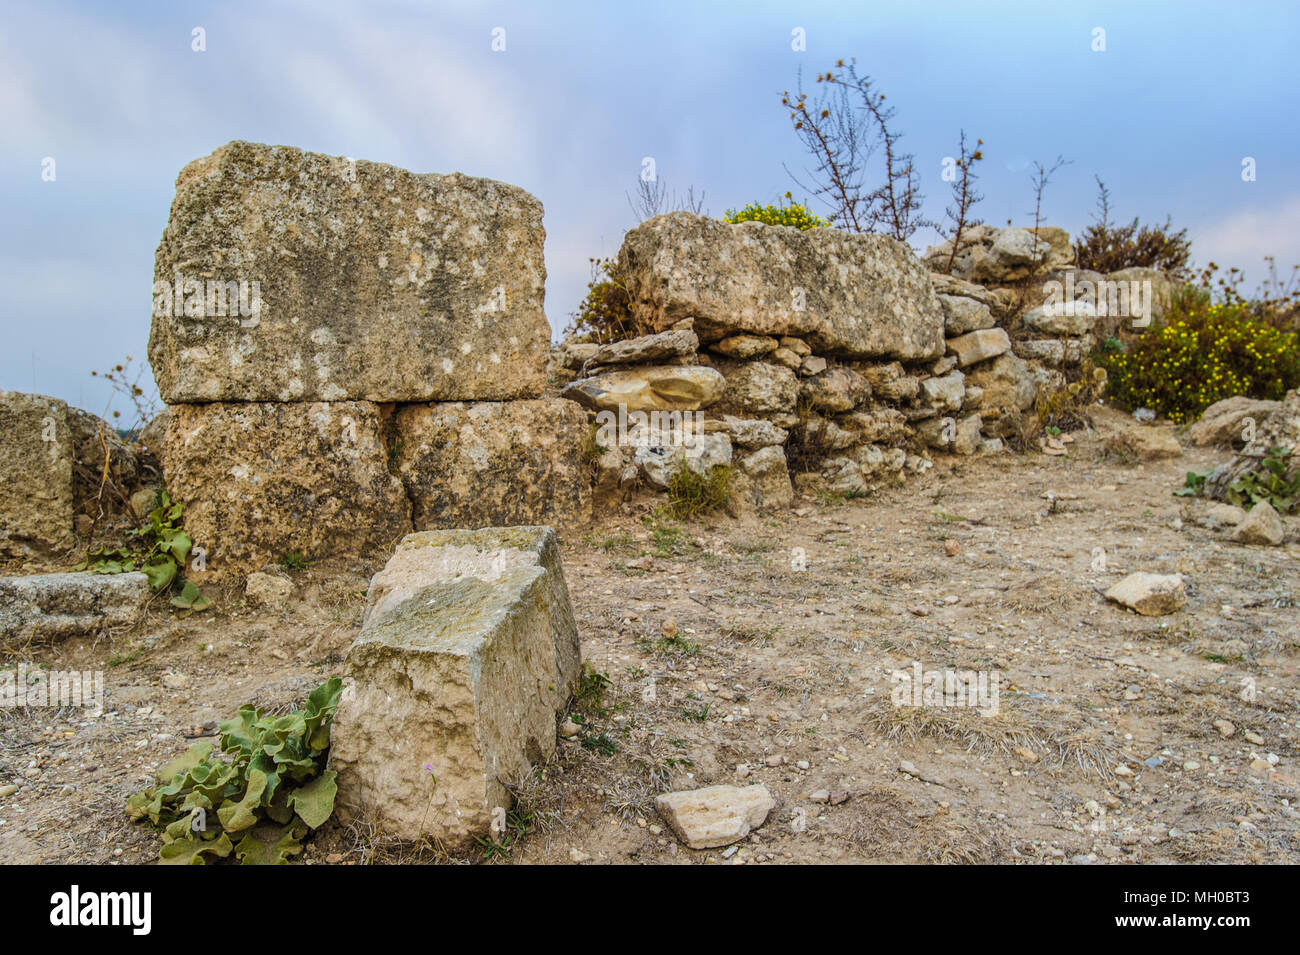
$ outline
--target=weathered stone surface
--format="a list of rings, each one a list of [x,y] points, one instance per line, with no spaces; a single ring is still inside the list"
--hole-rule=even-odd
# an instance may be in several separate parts
[[[825,371],[803,381],[800,386],[800,397],[814,410],[834,413],[851,411],[870,397],[870,386],[862,375],[847,368],[833,368]]]
[[[1159,323],[1171,307],[1175,284],[1164,271],[1151,268],[1139,267],[1131,267],[1105,275],[1105,279],[1109,282],[1129,284],[1130,290],[1130,302],[1136,301],[1131,295],[1132,283],[1137,282],[1142,288],[1140,299],[1144,304],[1143,315],[1135,315],[1131,307],[1127,317]],[[1109,314],[1115,314],[1115,309],[1109,309]],[[1107,292],[1107,306],[1109,307],[1109,292]],[[1144,306],[1149,303],[1149,310]]]
[[[407,538],[372,587],[365,625],[347,654],[345,687],[332,731],[330,767],[338,771],[339,803],[343,815],[371,820],[383,833],[409,840],[428,838],[456,847],[488,834],[493,813],[512,806],[507,784],[517,783],[555,751],[555,716],[572,690],[581,659],[578,638],[552,532],[548,528],[522,527],[422,533]]]
[[[767,336],[759,336],[742,334],[727,337],[716,342],[711,346],[713,350],[733,358],[742,360],[754,358],[773,352],[779,347],[777,339]]]
[[[980,225],[964,231],[952,268],[952,275],[957,278],[979,283],[1001,283],[1017,281],[1031,275],[1036,270],[1055,270],[1074,263],[1074,254],[1066,231],[1053,227],[1040,227],[1038,238],[1032,229],[1016,227],[998,228],[986,225]],[[927,250],[923,259],[930,269],[946,269],[952,247],[951,239]]]
[[[743,419],[725,415],[720,422],[706,422],[706,431],[712,426],[729,434],[735,446],[751,449],[784,444],[788,437],[788,432],[765,419]]]
[[[629,411],[674,410],[698,410],[712,405],[723,392],[725,381],[717,370],[702,366],[651,366],[615,371],[574,381],[563,389],[562,396],[593,410],[617,410],[621,404]]]
[[[957,357],[959,365],[964,368],[982,361],[996,357],[1010,350],[1011,342],[1005,330],[998,328],[986,328],[948,339],[947,348]]]
[[[1173,434],[1167,429],[1155,426],[1138,425],[1125,428],[1106,439],[1106,447],[1113,452],[1132,455],[1140,460],[1149,461],[1179,456],[1182,452],[1181,446]]]
[[[1188,429],[1187,435],[1193,444],[1199,446],[1219,445],[1230,446],[1244,444],[1251,430],[1246,419],[1251,419],[1255,428],[1281,407],[1281,402],[1255,399],[1244,396],[1235,396],[1212,404],[1206,409],[1199,420]]]
[[[960,410],[964,397],[964,385],[965,375],[958,371],[954,371],[945,376],[928,378],[921,382],[921,390],[924,400],[935,407],[952,411]]]
[[[1080,336],[1088,334],[1096,323],[1098,317],[1096,307],[1084,301],[1068,301],[1063,303],[1053,305],[1047,304],[1041,305],[1029,310],[1023,315],[1022,320],[1025,326],[1042,334]]]
[[[627,233],[617,263],[627,282],[638,315],[660,326],[691,315],[702,341],[714,340],[738,333],[804,338],[818,353],[844,356],[922,358],[942,353],[943,317],[926,272],[905,244],[885,236],[852,234],[828,228],[803,230],[751,222],[734,225],[703,216],[679,212],[654,217]]]
[[[1105,597],[1147,616],[1161,616],[1175,612],[1185,604],[1187,599],[1183,579],[1179,574],[1166,575],[1143,572],[1134,572],[1123,578],[1106,591]]]
[[[980,285],[970,282],[939,272],[930,272],[929,276],[939,297],[950,296],[972,299],[992,310],[998,306],[999,300],[992,290],[987,289]]]
[[[681,440],[665,443],[661,445],[638,447],[633,456],[634,463],[640,468],[647,484],[658,489],[667,489],[673,476],[680,472],[684,467],[701,476],[706,476],[713,468],[730,466],[732,462],[732,446],[729,437],[722,433],[693,435],[689,443]]]
[[[968,381],[984,390],[984,395],[980,407],[1023,411],[1031,408],[1038,393],[1038,388],[1025,363],[1013,354],[1006,353],[968,373]]]
[[[954,295],[939,295],[939,299],[944,315],[946,336],[956,336],[982,329],[992,328],[996,323],[988,306],[972,298]]]
[[[870,443],[887,444],[896,444],[906,439],[910,433],[905,415],[896,409],[890,408],[877,408],[846,415],[843,420],[846,426],[860,431],[862,441]]]
[[[219,577],[256,570],[294,550],[315,557],[359,554],[391,547],[393,541],[411,530],[410,504],[400,481],[390,473],[378,407],[365,401],[326,403],[240,403],[173,406],[164,455],[167,486],[173,499],[184,506],[184,525],[197,546],[205,549],[207,572]]]
[[[148,353],[162,396],[169,404],[220,401],[378,401],[500,400],[541,394],[551,331],[543,311],[544,279],[542,206],[534,197],[512,185],[460,175],[416,174],[388,165],[305,152],[291,147],[233,142],[186,166],[178,176],[170,217],[156,255],[154,317]],[[236,314],[215,296],[216,283],[246,282],[245,307]],[[213,282],[212,302],[185,287],[184,282]],[[173,289],[179,275],[183,304],[178,309]]]
[[[152,596],[146,575],[139,572],[101,575],[87,573],[60,573],[0,578],[0,648],[11,652],[29,644],[51,643],[70,637],[98,634],[106,629],[134,625]]]
[[[74,545],[73,526],[74,511],[73,468],[75,445],[66,404],[57,399],[11,391],[0,391],[0,552],[17,556],[32,552],[57,552],[69,549]]]
[[[1024,340],[1013,343],[1013,350],[1022,359],[1044,362],[1057,366],[1064,365],[1071,366],[1080,364],[1092,348],[1092,336],[1086,336],[1082,339],[1062,341],[1058,339]]]
[[[772,412],[792,412],[796,407],[799,389],[799,383],[795,373],[784,367],[754,360],[727,372],[723,401],[728,407],[742,412],[761,415]]]
[[[294,586],[290,580],[281,575],[262,572],[254,572],[248,576],[245,587],[245,598],[253,606],[272,610],[286,608],[294,595]]]
[[[740,459],[740,472],[748,479],[742,490],[757,509],[762,511],[789,507],[793,503],[794,493],[789,474],[786,456],[782,447],[767,446]]]
[[[744,838],[764,823],[775,803],[765,786],[760,785],[743,787],[721,785],[695,790],[661,794],[655,798],[655,809],[683,843],[693,849],[706,849],[729,845]]]
[[[1266,501],[1261,500],[1250,509],[1233,530],[1232,539],[1239,543],[1272,546],[1280,545],[1285,538],[1286,528],[1277,511]]]
[[[490,527],[475,530],[451,529],[413,532],[401,540],[383,569],[370,581],[361,628],[395,610],[426,586],[473,577],[493,581],[511,568],[537,566],[546,572],[558,687],[570,686],[577,677],[580,661],[575,625],[555,533],[549,526]],[[561,706],[566,699],[554,694],[551,702]]]
[[[591,366],[649,363],[668,359],[694,356],[699,344],[696,334],[688,329],[664,331],[656,334],[597,345],[589,358]]]
[[[566,524],[587,519],[591,512],[591,467],[582,446],[589,427],[586,413],[574,402],[552,398],[507,402],[416,404],[399,408],[394,420],[393,464],[412,504],[412,519],[415,529],[498,526],[521,524]]]
[[[802,366],[804,359],[793,351],[784,347],[779,347],[769,355],[770,360],[790,369],[797,372]]]

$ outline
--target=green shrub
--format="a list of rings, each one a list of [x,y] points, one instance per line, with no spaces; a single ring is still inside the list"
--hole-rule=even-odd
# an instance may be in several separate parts
[[[614,259],[590,259],[592,273],[587,293],[573,317],[568,332],[586,334],[593,340],[602,342],[625,339],[655,332],[649,324],[636,318],[631,307],[631,298]]]
[[[1263,501],[1267,502],[1281,514],[1291,513],[1300,501],[1300,471],[1293,460],[1293,449],[1273,446],[1262,459],[1258,468],[1243,473],[1223,491],[1222,496],[1228,503],[1248,509]],[[1178,496],[1204,496],[1207,490],[1207,480],[1213,472],[1189,472],[1186,476],[1184,488],[1173,493]]]
[[[1249,310],[1241,305],[1207,304],[1184,296],[1163,327],[1150,329],[1122,350],[1098,351],[1093,360],[1108,373],[1108,393],[1128,408],[1147,407],[1179,423],[1197,418],[1212,403],[1238,395],[1279,401],[1289,389],[1300,386],[1300,345],[1295,332],[1283,332],[1253,318]]]
[[[334,770],[326,770],[331,726],[343,684],[336,676],[309,693],[304,709],[281,716],[265,716],[251,705],[240,707],[238,718],[220,724],[220,748],[226,759],[212,755],[212,743],[200,743],[158,771],[155,786],[129,797],[125,810],[134,821],[146,818],[155,826],[164,828],[160,862],[167,864],[205,864],[205,856],[224,859],[233,851],[243,864],[279,864],[301,851],[301,840],[331,816],[337,789]],[[238,844],[231,844],[231,834],[245,833]]]
[[[668,484],[669,508],[673,515],[681,519],[689,519],[725,506],[729,499],[731,468],[724,466],[716,466],[703,476],[684,466],[670,478]]]
[[[1097,178],[1100,194],[1098,202],[1099,215],[1096,221],[1086,229],[1075,245],[1077,267],[1108,273],[1132,267],[1145,267],[1158,269],[1178,275],[1186,274],[1191,244],[1184,229],[1173,232],[1170,218],[1162,225],[1153,227],[1141,225],[1136,217],[1127,225],[1112,225],[1109,220],[1109,194],[1103,182]]]
[[[753,221],[761,222],[769,225],[790,226],[802,230],[827,227],[831,225],[829,221],[811,212],[803,205],[791,201],[789,205],[768,205],[762,206],[756,203],[750,203],[740,210],[727,210],[721,220],[733,224]],[[791,194],[787,193],[785,198],[792,199]]]

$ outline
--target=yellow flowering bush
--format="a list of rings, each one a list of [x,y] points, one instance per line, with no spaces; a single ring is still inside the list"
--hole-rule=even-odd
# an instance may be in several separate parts
[[[1188,299],[1163,327],[1150,329],[1125,348],[1112,340],[1096,355],[1096,363],[1107,371],[1110,396],[1129,408],[1147,407],[1178,423],[1195,419],[1212,403],[1236,395],[1278,400],[1290,389],[1300,386],[1300,343],[1295,332],[1284,332],[1254,319],[1247,308],[1238,304],[1215,304]]]
[[[727,210],[724,214],[722,221],[735,224],[751,221],[756,221],[771,225],[791,226],[801,230],[831,226],[830,221],[814,214],[805,206],[791,201],[789,205],[760,205],[756,203],[750,203],[740,210]],[[792,199],[791,194],[787,193],[785,198]]]

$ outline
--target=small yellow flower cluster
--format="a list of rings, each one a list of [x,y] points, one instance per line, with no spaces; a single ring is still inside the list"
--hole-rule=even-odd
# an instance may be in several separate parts
[[[1130,407],[1148,407],[1179,423],[1196,418],[1212,403],[1236,395],[1278,399],[1290,388],[1300,385],[1300,346],[1295,333],[1283,332],[1253,319],[1242,306],[1218,305],[1190,308],[1163,327],[1148,332],[1127,351],[1111,351],[1098,356],[1098,363],[1110,373],[1113,396]]]
[[[740,211],[726,210],[722,220],[734,224],[751,221],[756,221],[771,225],[790,226],[802,230],[825,227],[829,227],[831,222],[809,211],[805,206],[795,203],[786,206],[760,205],[756,203],[749,203]]]

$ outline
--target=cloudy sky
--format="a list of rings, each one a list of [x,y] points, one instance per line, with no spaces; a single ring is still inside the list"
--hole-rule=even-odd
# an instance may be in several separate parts
[[[775,202],[792,185],[785,170],[806,166],[779,99],[801,68],[809,75],[851,56],[886,94],[923,177],[927,215],[937,219],[948,201],[940,171],[962,128],[986,142],[978,214],[993,224],[1032,219],[1031,161],[1069,158],[1047,192],[1044,220],[1078,233],[1091,220],[1098,174],[1110,188],[1114,218],[1164,221],[1189,228],[1195,261],[1239,265],[1255,282],[1269,253],[1287,270],[1300,260],[1300,128],[1295,121],[1300,10],[1294,3],[943,3],[925,2],[547,3],[138,0],[128,4],[6,0],[0,27],[0,279],[11,298],[1,311],[0,388],[42,392],[104,414],[112,396],[90,373],[133,355],[142,362],[148,334],[153,260],[181,166],[236,138],[386,162],[420,172],[461,172],[520,184],[546,205],[547,313],[556,332],[567,324],[588,278],[588,258],[616,254],[623,233],[637,222],[626,200],[648,155],[668,188],[703,190],[712,215],[750,201]],[[1242,181],[1242,158],[1255,159],[1256,180]],[[791,49],[797,27],[806,35],[806,51]],[[492,50],[494,29],[504,29],[505,50]],[[1105,30],[1105,51],[1093,51],[1095,29]],[[206,50],[194,51],[194,28],[202,28]]]

